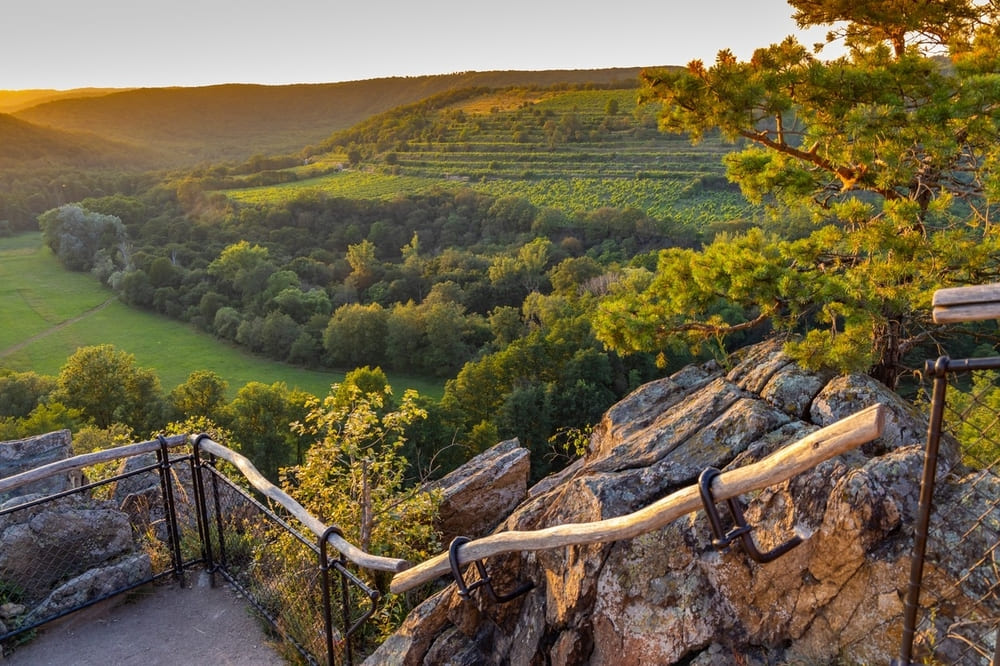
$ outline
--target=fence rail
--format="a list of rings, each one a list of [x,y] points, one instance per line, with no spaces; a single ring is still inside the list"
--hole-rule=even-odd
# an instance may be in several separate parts
[[[128,513],[127,538],[118,533],[113,540],[122,550],[108,555],[106,568],[103,560],[88,563],[100,567],[99,575],[88,574],[77,564],[88,565],[86,552],[105,536],[93,522],[80,526],[81,540],[52,544],[46,541],[40,557],[11,562],[0,555],[0,600],[26,609],[20,618],[0,624],[0,641],[7,645],[28,632],[58,618],[127,591],[172,576],[182,580],[188,568],[203,564],[214,578],[217,573],[235,586],[271,625],[309,663],[352,664],[356,632],[375,609],[379,594],[348,568],[355,559],[363,568],[394,572],[407,564],[402,560],[370,556],[346,541],[335,527],[326,526],[262,476],[247,458],[205,437],[172,436],[91,453],[51,463],[0,480],[0,496],[53,477],[92,470],[94,466],[121,461],[126,470],[85,485],[22,502],[8,502],[0,514],[5,526],[28,522],[40,512],[68,507],[68,511],[104,512],[100,518],[120,523],[123,513]],[[32,580],[54,585],[67,576],[84,582],[70,594],[64,587],[32,589]],[[219,459],[231,463],[244,477],[234,479],[216,466]],[[155,463],[134,465],[130,462],[155,453]],[[149,488],[156,489],[156,506],[149,506]],[[130,568],[125,578],[116,568],[126,561]],[[105,574],[111,585],[94,583]],[[138,483],[140,492],[120,488]],[[47,597],[70,601],[52,603]]]
[[[406,591],[453,570],[452,559],[459,565],[510,552],[539,550],[567,546],[628,539],[665,526],[678,518],[704,506],[699,486],[689,486],[631,514],[595,522],[560,525],[534,531],[509,531],[497,533],[464,544],[450,552],[443,553],[395,576],[389,589],[395,593]],[[884,427],[885,409],[880,403],[823,428],[755,463],[720,475],[711,483],[713,496],[717,501],[726,499],[782,482],[834,456],[857,447],[880,436]]]
[[[450,571],[463,586],[458,566],[506,552],[539,550],[569,545],[628,539],[659,528],[703,506],[706,492],[717,502],[787,480],[827,459],[881,436],[885,418],[884,406],[876,405],[815,432],[756,463],[709,478],[702,488],[691,486],[629,515],[596,522],[561,525],[531,532],[500,532],[472,542],[454,543],[450,551],[412,567],[406,560],[369,555],[346,541],[336,527],[324,525],[286,493],[263,477],[248,459],[203,435],[159,439],[52,463],[0,481],[0,493],[46,478],[96,464],[157,452],[158,464],[138,472],[159,471],[164,515],[165,547],[171,556],[169,569],[156,575],[182,575],[188,567],[201,563],[236,586],[268,621],[307,661],[315,663],[324,652],[328,662],[352,663],[354,634],[375,609],[379,595],[348,567],[395,573],[389,590],[401,593]],[[220,468],[220,460],[233,465],[241,476],[235,480]],[[340,606],[340,618],[334,621],[333,606]],[[190,444],[183,454],[169,452]],[[330,547],[338,553],[332,558],[327,555]],[[339,586],[330,580],[331,573],[339,580]],[[120,476],[101,483],[120,482]]]
[[[247,458],[201,435],[192,439],[194,446],[236,466],[259,493],[281,506],[318,537],[322,537],[329,528],[309,512],[290,496],[265,478]],[[400,572],[412,566],[407,560],[372,555],[351,544],[338,533],[334,532],[327,536],[329,543],[352,563],[362,568],[379,571]]]

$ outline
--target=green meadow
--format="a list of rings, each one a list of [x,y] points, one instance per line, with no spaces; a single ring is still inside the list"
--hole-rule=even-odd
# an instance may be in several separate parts
[[[278,381],[318,396],[326,395],[331,385],[342,380],[343,373],[310,370],[271,361],[245,353],[183,323],[154,314],[129,308],[89,275],[66,271],[42,242],[40,233],[33,233],[0,239],[0,311],[3,323],[0,327],[0,367],[56,375],[66,360],[78,347],[107,343],[134,355],[139,366],[156,369],[165,392],[184,382],[191,372],[202,369],[215,371],[228,382],[231,395],[248,382],[259,381],[269,384]],[[411,387],[426,395],[439,398],[444,389],[440,384],[413,377],[389,376],[396,393]]]

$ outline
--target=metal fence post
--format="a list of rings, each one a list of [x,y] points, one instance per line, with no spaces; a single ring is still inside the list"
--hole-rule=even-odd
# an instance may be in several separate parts
[[[164,504],[165,520],[167,521],[168,537],[175,576],[183,583],[183,563],[180,551],[179,534],[176,516],[176,508],[174,500],[168,444],[166,440],[161,434],[157,436],[160,446],[156,453],[157,457],[162,498]]]
[[[210,436],[204,433],[194,439],[193,450],[194,482],[198,524],[201,539],[202,555],[205,562],[206,569],[209,573],[212,587],[215,587],[215,565],[213,561],[213,554],[211,540],[211,532],[208,520],[208,513],[204,490],[204,483],[202,471],[202,463],[200,453],[200,443]]]
[[[335,658],[333,636],[332,603],[330,597],[330,585],[329,574],[330,564],[327,551],[329,537],[334,534],[343,535],[342,531],[336,526],[329,526],[320,538],[319,543],[319,558],[321,577],[324,622],[325,626],[327,656],[329,666],[334,666]],[[349,625],[350,618],[349,605],[349,599],[346,578],[341,574],[342,610],[345,630]],[[345,636],[344,644],[345,652],[345,662],[348,666],[352,665],[352,655],[349,637]]]
[[[947,356],[941,356],[935,362],[927,361],[924,373],[934,377],[930,417],[928,427],[926,449],[921,484],[913,553],[911,557],[911,569],[904,607],[903,630],[899,659],[891,662],[892,666],[910,666],[916,626],[931,511],[933,506],[933,499],[947,383],[946,378],[950,360]]]

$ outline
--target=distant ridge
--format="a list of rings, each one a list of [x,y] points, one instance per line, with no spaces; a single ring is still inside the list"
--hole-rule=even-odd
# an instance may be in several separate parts
[[[148,168],[155,164],[154,156],[149,150],[128,145],[91,134],[37,126],[8,114],[0,114],[0,168],[48,167],[103,168]]]
[[[242,160],[256,154],[292,154],[374,114],[451,89],[468,87],[549,86],[561,83],[607,85],[636,80],[641,67],[591,70],[563,70],[464,72],[437,76],[397,77],[338,83],[276,86],[233,84],[186,88],[144,88],[51,99],[17,112],[15,117],[34,124],[72,132],[89,132],[108,139],[151,149],[166,156],[164,166],[181,166],[230,160]]]
[[[125,90],[120,88],[113,89],[99,88],[80,88],[65,90],[40,89],[26,90],[0,90],[0,113],[13,113],[45,102],[68,98],[79,98],[100,96]]]

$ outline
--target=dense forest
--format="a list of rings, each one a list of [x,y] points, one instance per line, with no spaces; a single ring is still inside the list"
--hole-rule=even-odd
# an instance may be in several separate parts
[[[525,182],[525,159],[531,151],[536,182],[568,181],[590,173],[626,189],[639,179],[678,183],[692,198],[739,197],[722,177],[718,157],[728,149],[718,143],[682,165],[664,164],[653,112],[637,104],[636,80],[599,84],[457,89],[376,116],[291,155],[262,157],[159,174],[78,169],[72,191],[43,169],[18,182],[55,184],[58,204],[39,215],[9,215],[8,229],[37,225],[55,256],[69,269],[93,275],[129,305],[181,320],[252,352],[305,367],[347,370],[367,367],[430,377],[446,384],[442,400],[421,399],[430,416],[410,439],[411,475],[427,476],[431,458],[438,474],[501,439],[516,436],[535,451],[535,478],[565,463],[606,408],[631,389],[692,357],[682,350],[668,359],[646,352],[619,354],[596,341],[591,325],[596,303],[627,272],[655,266],[655,252],[664,247],[695,247],[707,231],[688,220],[653,215],[636,207],[589,206],[569,196],[551,206],[532,202],[531,193],[498,193],[488,188]],[[304,416],[305,396],[279,386],[247,385],[229,402],[220,377],[205,372],[165,394],[123,351],[106,348],[83,348],[56,379],[11,371],[3,381],[11,402],[0,409],[10,436],[62,420],[103,430],[124,425],[138,437],[169,422],[198,417],[227,430],[273,479],[280,468],[301,461],[306,444],[287,427]],[[271,188],[317,178],[403,178],[415,175],[430,184],[411,193],[401,188],[380,197],[332,195],[315,186],[289,196]],[[63,387],[74,375],[89,375],[79,364],[118,368],[87,385],[120,386],[126,397],[85,399]],[[480,167],[491,171],[488,178],[471,176]],[[110,400],[117,410],[94,411]]]

